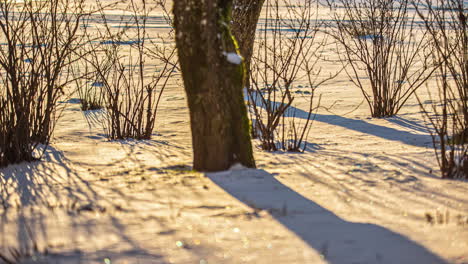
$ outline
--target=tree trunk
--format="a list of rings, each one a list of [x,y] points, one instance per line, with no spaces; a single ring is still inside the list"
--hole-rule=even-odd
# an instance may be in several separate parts
[[[249,122],[242,92],[245,75],[245,68],[238,54],[237,44],[230,30],[230,22],[232,0],[176,0],[173,5],[175,31],[179,59],[190,112],[194,158],[194,169],[200,171],[218,171],[228,169],[232,164],[239,163],[248,167],[256,167],[252,151]]]
[[[251,60],[253,53],[254,44],[256,33],[257,25],[263,5],[266,0],[234,0],[234,7],[232,17],[232,30],[239,44],[240,50],[244,60],[247,72],[246,81],[246,86],[250,88],[250,70]]]

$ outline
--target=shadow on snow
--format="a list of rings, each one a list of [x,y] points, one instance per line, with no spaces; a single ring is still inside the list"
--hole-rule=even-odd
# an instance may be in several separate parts
[[[378,225],[362,223],[355,223],[344,220],[333,213],[301,195],[279,181],[274,176],[263,170],[255,170],[247,169],[238,171],[206,174],[212,181],[238,200],[254,209],[261,209],[269,211],[276,220],[299,237],[318,252],[322,252],[327,262],[333,264],[366,263],[397,263],[401,264],[428,263],[434,264],[439,263],[446,263],[445,261],[424,247],[404,236]]]

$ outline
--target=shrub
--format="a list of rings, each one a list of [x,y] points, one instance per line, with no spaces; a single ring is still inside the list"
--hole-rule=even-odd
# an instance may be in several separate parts
[[[0,1],[0,66],[0,167],[15,163],[34,160],[40,157],[39,144],[47,145],[54,128],[57,117],[57,102],[63,93],[65,88],[71,81],[69,70],[70,65],[79,58],[73,55],[80,46],[81,39],[78,35],[81,22],[87,15],[84,9],[84,0],[53,0],[49,1],[27,1],[23,3],[18,3],[14,1]]]
[[[409,11],[409,1],[378,0],[339,0],[335,1],[328,1],[328,5],[332,11],[334,30],[330,32],[343,52],[339,53],[340,58],[346,67],[346,71],[352,83],[360,89],[369,107],[372,117],[382,118],[396,115],[418,88],[422,86],[436,69],[429,64],[431,50],[426,40],[424,31],[419,29],[416,22],[416,14]]]
[[[467,15],[464,0],[443,0],[429,1],[423,0],[415,5],[419,16],[423,21],[431,40],[431,44],[434,50],[433,55],[434,64],[438,65],[436,78],[438,87],[438,100],[432,100],[429,107],[420,101],[420,105],[424,112],[426,119],[430,124],[435,152],[443,178],[468,178],[468,55],[468,32]]]
[[[252,58],[250,81],[252,88],[247,91],[249,99],[250,112],[253,117],[253,127],[254,137],[260,138],[262,150],[275,151],[279,149],[290,151],[302,151],[306,149],[309,132],[314,117],[313,113],[318,104],[316,90],[320,85],[336,76],[324,77],[320,75],[321,69],[317,64],[321,59],[318,55],[326,43],[326,38],[322,40],[316,40],[321,24],[315,18],[315,5],[310,1],[300,1],[299,5],[294,5],[288,0],[267,0],[265,4],[266,19],[256,38],[256,49]],[[295,98],[300,95],[309,101],[309,108],[304,111],[296,108]],[[286,6],[286,12],[280,11],[280,6]]]
[[[142,139],[150,139],[155,126],[157,110],[163,93],[169,81],[177,71],[175,45],[167,43],[164,39],[172,39],[172,31],[163,36],[150,36],[147,26],[150,11],[144,2],[130,1],[128,8],[132,13],[129,19],[120,21],[117,27],[110,25],[105,13],[101,12],[104,29],[99,32],[97,36],[100,40],[94,46],[90,47],[88,64],[94,77],[93,83],[97,83],[101,90],[106,111],[106,120],[105,131],[109,139],[125,139],[129,138]],[[158,70],[154,69],[148,73],[147,59],[158,66]],[[95,43],[96,35],[92,32],[88,32],[88,38],[90,42]],[[165,1],[156,3],[165,7]],[[95,98],[95,94],[90,95]]]

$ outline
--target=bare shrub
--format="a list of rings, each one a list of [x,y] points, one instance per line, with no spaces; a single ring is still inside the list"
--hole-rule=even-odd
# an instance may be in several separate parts
[[[320,85],[334,76],[324,78],[320,74],[322,69],[316,64],[320,61],[319,52],[326,43],[326,38],[319,39],[318,34],[321,25],[315,17],[316,5],[311,1],[300,1],[296,5],[288,0],[268,0],[265,4],[266,19],[259,31],[260,32],[256,39],[256,49],[252,58],[251,73],[251,83],[252,89],[248,89],[250,111],[254,118],[253,125],[254,137],[260,138],[262,150],[275,151],[279,149],[290,151],[303,151],[307,146],[307,140],[311,124],[314,116],[313,112],[317,105],[316,90]],[[299,95],[309,101],[309,108],[303,111],[296,107],[295,99]],[[279,10],[285,8],[285,12]]]
[[[98,32],[97,37],[101,41],[89,41],[95,43],[90,52],[90,57],[87,61],[88,66],[92,69],[94,80],[90,81],[96,87],[102,89],[104,104],[107,110],[105,131],[109,139],[124,139],[128,138],[143,139],[150,139],[155,126],[157,110],[164,90],[177,68],[175,46],[167,41],[172,31],[163,36],[151,37],[147,27],[150,9],[146,6],[145,0],[141,2],[131,1],[127,10],[131,10],[131,15],[122,18],[117,25],[111,25],[103,9],[101,13],[101,19],[104,29]],[[96,32],[91,32],[87,35],[90,40],[96,40]],[[157,69],[153,66],[149,68],[147,60],[156,65]],[[157,5],[165,5],[164,1],[158,1]]]
[[[434,147],[441,172],[443,178],[468,178],[468,60],[468,40],[467,9],[463,0],[439,0],[433,1],[423,0],[415,4],[419,16],[423,21],[430,37],[434,52],[433,57],[435,64],[439,65],[436,77],[438,88],[438,98],[430,101],[430,106],[425,105],[420,99],[420,104],[431,127]]]
[[[332,13],[334,30],[329,33],[336,39],[340,57],[346,67],[346,72],[352,83],[360,89],[369,106],[372,117],[382,118],[396,115],[416,90],[424,84],[434,71],[435,67],[431,67],[428,62],[431,52],[425,38],[425,31],[420,29],[416,22],[417,13],[410,11],[411,4],[406,1],[380,0],[338,0],[336,1],[327,1]]]
[[[47,145],[54,128],[57,117],[57,102],[64,92],[65,87],[72,81],[69,70],[70,65],[78,58],[74,54],[80,47],[79,27],[81,22],[87,15],[84,8],[84,0],[52,0],[50,1],[27,1],[20,3],[13,1],[0,1],[0,139],[0,166],[37,159],[40,155],[35,154],[40,144]]]

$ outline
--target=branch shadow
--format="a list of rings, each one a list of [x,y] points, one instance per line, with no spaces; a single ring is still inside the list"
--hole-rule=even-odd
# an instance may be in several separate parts
[[[30,206],[44,206],[49,207],[58,206],[58,207],[70,205],[64,203],[73,202],[90,202],[102,199],[97,190],[93,188],[87,180],[82,177],[71,167],[71,163],[64,157],[63,153],[49,146],[44,155],[42,161],[37,161],[29,163],[23,163],[9,166],[0,170],[0,201],[4,209],[12,208],[22,208]]]
[[[363,223],[355,223],[347,221],[301,195],[279,181],[271,174],[263,170],[256,170],[247,169],[235,171],[207,174],[208,178],[235,198],[254,209],[267,210],[280,223],[298,236],[310,246],[318,252],[322,252],[327,262],[333,264],[366,263],[397,263],[401,264],[428,263],[448,263],[441,258],[424,247],[404,236],[378,225]]]
[[[122,208],[120,203],[111,197],[118,197],[124,200],[128,200],[129,196],[112,187],[82,176],[81,172],[75,169],[73,162],[67,159],[61,151],[49,146],[46,151],[41,161],[13,165],[0,169],[0,254],[11,255],[11,249],[20,250],[25,262],[32,256],[39,258],[37,263],[94,263],[101,262],[104,258],[137,260],[147,264],[149,260],[165,263],[164,257],[141,246],[127,234],[127,227],[121,223],[113,215],[117,213],[131,213],[133,209]],[[77,249],[70,251],[63,249],[48,248],[49,239],[55,240],[57,231],[61,232],[67,243],[66,248],[80,245],[79,238],[83,234],[91,234],[88,243],[94,243],[95,236],[102,236],[109,232],[118,237],[127,246],[126,250],[115,250],[123,244],[111,243],[107,246],[97,248],[92,252],[84,253]],[[110,225],[105,226],[91,217],[87,218],[86,214],[91,216],[96,213],[111,219]]]
[[[319,153],[321,158],[303,155],[295,155],[295,163],[298,169],[298,174],[303,177],[305,182],[309,181],[317,185],[320,190],[327,190],[343,202],[349,199],[361,204],[372,204],[372,208],[369,213],[383,209],[397,215],[401,215],[401,200],[412,204],[408,217],[421,222],[422,215],[412,210],[416,207],[428,209],[439,207],[442,203],[446,208],[458,212],[457,204],[467,204],[468,200],[463,195],[468,189],[460,187],[457,191],[443,192],[445,181],[431,171],[431,167],[426,160],[420,157],[412,157],[395,154],[388,154],[382,155],[348,151],[330,151],[324,150]],[[439,181],[438,187],[434,188],[425,181],[429,179]],[[388,193],[383,190],[391,186],[394,197],[399,199],[390,199]],[[454,205],[447,203],[448,200],[454,202]],[[276,161],[284,163],[286,159]],[[430,199],[424,198],[430,193]]]

